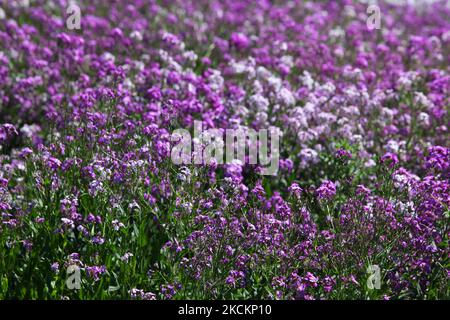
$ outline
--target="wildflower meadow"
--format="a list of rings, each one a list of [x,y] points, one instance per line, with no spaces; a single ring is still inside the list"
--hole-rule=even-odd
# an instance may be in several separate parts
[[[375,300],[450,299],[450,1],[392,1],[170,0],[0,0],[0,299],[91,300],[104,299],[173,300]]]

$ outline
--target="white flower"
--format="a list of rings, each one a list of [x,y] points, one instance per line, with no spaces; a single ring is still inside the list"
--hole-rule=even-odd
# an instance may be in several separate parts
[[[303,71],[303,76],[300,76],[300,80],[304,86],[308,88],[309,90],[313,90],[316,85],[316,83],[309,72],[307,71]]]
[[[261,66],[259,66],[256,71],[257,77],[260,79],[267,80],[272,75],[270,71],[269,71],[265,68]]]
[[[245,72],[246,68],[246,66],[244,62],[243,61],[237,62],[233,60],[230,62],[230,66],[233,71],[233,73],[238,74],[243,74]]]
[[[277,95],[277,99],[279,103],[285,106],[291,106],[295,104],[295,99],[291,91],[286,88],[282,88],[278,93]]]
[[[290,68],[292,68],[294,66],[294,62],[293,57],[289,55],[286,55],[281,57],[281,61],[282,63]]]
[[[309,148],[305,148],[300,151],[299,156],[301,160],[300,166],[301,168],[305,168],[309,166],[310,164],[314,164],[318,162],[319,160],[318,152],[312,149]]]
[[[335,39],[341,38],[345,36],[345,30],[338,26],[338,27],[335,28],[330,30],[329,33],[330,38]]]
[[[389,140],[386,145],[386,147],[385,147],[388,152],[394,153],[398,153],[399,149],[400,148],[399,143],[394,140]]]
[[[132,33],[131,31],[130,38],[131,38],[137,41],[137,42],[141,42],[143,40],[143,36],[141,32],[136,30],[135,29]]]
[[[421,92],[415,92],[414,95],[414,103],[427,108],[428,109],[429,109],[433,107],[433,103],[428,99],[428,97]]]
[[[418,122],[423,126],[428,127],[430,124],[430,117],[427,113],[423,112],[421,112],[418,116]]]
[[[376,162],[372,159],[368,159],[370,160],[367,160],[364,164],[365,167],[368,168],[376,166]]]
[[[20,130],[21,133],[25,136],[29,138],[30,138],[36,133],[41,131],[41,127],[40,126],[35,124],[30,124],[32,125],[25,124]]]
[[[198,58],[197,54],[193,51],[187,51],[183,53],[183,57],[190,62],[195,62]]]
[[[209,83],[212,90],[217,91],[223,87],[224,79],[221,75],[221,72],[218,70],[213,70],[211,75],[209,77]]]
[[[109,52],[105,52],[102,54],[102,58],[107,61],[115,62],[115,56]]]
[[[126,263],[128,262],[130,258],[134,256],[131,252],[128,252],[126,253],[122,256],[120,257],[121,261],[125,262]]]
[[[125,225],[121,222],[118,220],[114,220],[111,222],[113,226],[113,228],[116,232],[117,231],[121,228],[125,227]]]
[[[70,228],[74,228],[74,223],[71,219],[65,218],[61,218],[61,223],[62,221],[63,225],[68,226]]]
[[[272,76],[268,78],[267,81],[270,87],[276,92],[280,90],[282,86],[282,80],[280,78],[273,76]]]
[[[265,112],[268,110],[269,102],[270,101],[263,96],[259,94],[255,94],[250,97],[248,102],[249,102],[250,107],[258,111]]]

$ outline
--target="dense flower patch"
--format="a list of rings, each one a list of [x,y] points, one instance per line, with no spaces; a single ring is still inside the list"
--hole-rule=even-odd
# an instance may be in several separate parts
[[[177,0],[81,1],[81,30],[67,30],[66,23],[68,1],[1,1],[4,16],[0,21],[0,298],[91,299],[240,299],[449,299],[450,111],[450,9],[444,0],[418,7],[380,1],[382,29],[367,29],[367,4],[360,1]],[[191,129],[196,120],[206,128],[281,128],[279,172],[274,176],[259,175],[260,166],[238,163],[178,166],[171,161],[171,133],[178,128]],[[71,265],[81,268],[80,289],[67,287],[67,270]],[[379,266],[381,287],[368,286],[370,266]]]

